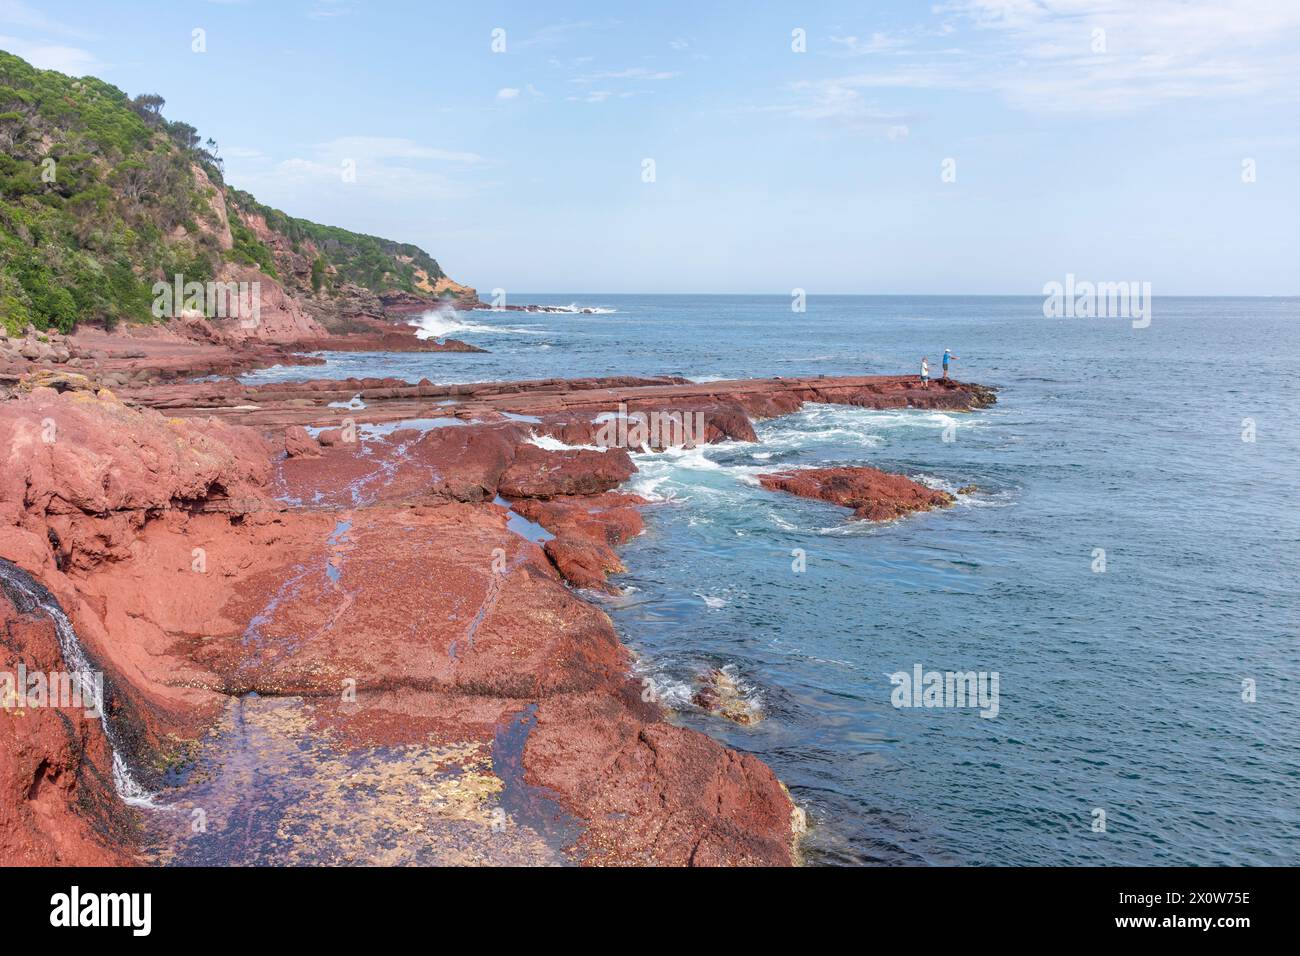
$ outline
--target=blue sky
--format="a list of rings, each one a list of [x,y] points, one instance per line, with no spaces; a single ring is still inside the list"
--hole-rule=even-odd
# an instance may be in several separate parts
[[[160,92],[169,118],[186,120],[219,142],[229,182],[294,215],[420,244],[455,278],[485,290],[580,292],[1038,293],[1050,280],[1151,281],[1155,294],[1300,294],[1300,4],[1291,0],[955,0],[904,2],[417,3],[394,0],[0,0],[0,47],[48,68],[103,77],[131,94]],[[194,29],[205,30],[206,52],[193,52]],[[505,30],[505,52],[491,50],[496,29]],[[345,160],[355,163],[355,183],[340,175]],[[1242,182],[1246,160],[1254,161],[1255,182]],[[646,159],[654,160],[654,182],[642,181]]]

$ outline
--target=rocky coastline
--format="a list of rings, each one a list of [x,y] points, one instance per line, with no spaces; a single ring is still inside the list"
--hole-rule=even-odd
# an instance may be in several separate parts
[[[175,321],[165,328],[107,334],[88,330],[47,344],[68,356],[6,346],[0,368],[0,558],[50,594],[105,683],[104,706],[122,757],[161,810],[124,802],[102,725],[59,708],[0,708],[11,740],[0,767],[0,848],[11,862],[84,865],[183,862],[515,862],[602,865],[795,865],[804,817],[769,767],[675,721],[641,681],[597,595],[617,592],[618,547],[643,531],[647,502],[619,488],[637,469],[628,452],[670,443],[634,427],[660,415],[694,442],[755,441],[754,421],[791,413],[807,402],[966,411],[993,403],[991,389],[945,380],[923,390],[911,377],[781,378],[695,384],[677,377],[630,377],[450,385],[389,379],[319,380],[256,386],[210,377],[363,341],[389,350],[392,323],[298,342],[233,341],[207,323]],[[872,521],[944,503],[906,477],[837,469],[845,473],[764,476],[765,486],[845,504]],[[61,654],[49,613],[0,588],[0,626],[7,669],[59,671]],[[248,755],[229,727],[257,728],[260,759],[285,761],[275,785],[276,827],[254,839],[234,833],[247,792],[232,783]],[[696,694],[705,710],[745,724],[725,674]],[[633,440],[609,442],[613,420],[634,422]],[[321,754],[308,770],[292,754]]]

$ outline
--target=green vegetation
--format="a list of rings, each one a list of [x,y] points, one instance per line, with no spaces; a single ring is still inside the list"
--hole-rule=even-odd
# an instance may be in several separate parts
[[[305,292],[307,271],[313,292],[348,282],[375,291],[421,292],[422,271],[430,283],[444,275],[434,259],[417,247],[290,217],[226,186],[216,143],[188,124],[163,118],[163,97],[148,93],[133,99],[104,81],[37,69],[19,58],[0,50],[0,323],[12,334],[28,324],[67,331],[80,322],[151,321],[152,284],[181,273],[187,281],[209,281],[230,265],[255,267],[293,292]],[[260,216],[282,238],[271,241],[251,217]],[[229,218],[229,242],[222,220]]]
[[[233,259],[247,265],[257,265],[265,273],[273,278],[278,278],[271,251],[265,244],[261,242],[249,228],[237,219],[232,219],[230,224],[234,245],[230,255]]]
[[[419,271],[423,271],[430,283],[445,275],[437,262],[419,247],[296,218],[260,203],[246,192],[230,188],[227,195],[229,204],[239,212],[262,216],[271,230],[288,238],[294,251],[302,251],[307,244],[314,246],[319,257],[336,270],[336,281],[352,283],[377,292],[400,291],[419,293]],[[312,282],[316,287],[317,272],[313,263]],[[323,268],[319,277],[324,281]]]

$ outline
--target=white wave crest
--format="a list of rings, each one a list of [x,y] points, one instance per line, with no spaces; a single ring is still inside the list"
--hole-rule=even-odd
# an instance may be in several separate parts
[[[443,308],[426,312],[410,320],[408,324],[417,328],[416,337],[422,340],[437,339],[468,333],[489,334],[511,334],[538,335],[545,334],[543,330],[494,325],[470,321],[452,308]]]
[[[581,306],[575,302],[565,306],[546,306],[547,310],[554,313],[571,314],[597,314],[601,315],[610,314],[614,314],[619,311],[613,308],[593,306]]]
[[[608,448],[598,445],[570,445],[550,435],[544,434],[540,435],[531,431],[527,442],[549,451],[566,451],[585,450],[601,452],[607,452]]]

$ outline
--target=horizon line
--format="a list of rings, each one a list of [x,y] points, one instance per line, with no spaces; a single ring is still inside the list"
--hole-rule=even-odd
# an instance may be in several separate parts
[[[528,295],[563,295],[600,296],[623,295],[650,296],[696,296],[745,296],[783,298],[787,299],[791,297],[789,293],[764,292],[677,292],[564,290],[560,291],[530,290],[532,291],[508,293],[511,299]],[[857,292],[804,292],[807,298],[831,296],[859,297],[998,298],[1020,298],[1041,299],[1044,293],[926,293],[904,292],[871,293]],[[1286,293],[1153,293],[1152,298],[1243,299],[1300,299],[1300,292]]]

